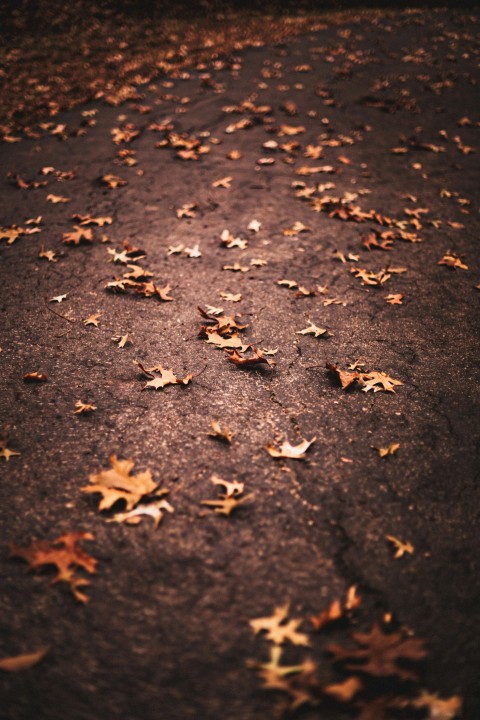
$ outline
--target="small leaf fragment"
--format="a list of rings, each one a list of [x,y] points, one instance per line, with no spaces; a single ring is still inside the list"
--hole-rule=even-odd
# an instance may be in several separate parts
[[[395,550],[394,559],[398,559],[402,557],[406,554],[413,555],[415,547],[409,542],[405,542],[395,537],[390,535],[385,535],[386,539],[393,544]]]
[[[39,663],[50,649],[47,646],[35,652],[0,659],[0,670],[8,672],[13,672],[22,671],[30,668]]]

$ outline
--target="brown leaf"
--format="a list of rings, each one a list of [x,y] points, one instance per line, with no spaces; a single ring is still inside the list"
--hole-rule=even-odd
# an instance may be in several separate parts
[[[87,403],[87,404],[83,403],[83,402],[79,400],[75,403],[75,407],[77,408],[74,412],[74,414],[86,414],[90,412],[93,412],[98,408],[92,404]]]
[[[46,647],[34,652],[20,655],[6,658],[0,658],[0,670],[11,672],[23,671],[32,667],[40,662],[50,649]]]
[[[30,546],[25,548],[12,544],[10,548],[10,557],[22,557],[34,570],[46,565],[54,565],[57,569],[57,574],[50,584],[55,584],[59,582],[64,582],[68,583],[73,594],[81,602],[87,602],[89,598],[80,588],[91,583],[85,578],[74,576],[78,569],[82,569],[89,573],[95,573],[97,560],[86,553],[78,544],[80,540],[93,540],[94,536],[87,532],[73,532],[61,536],[54,540],[51,544],[47,541],[35,541]]]
[[[415,700],[411,702],[412,706],[420,709],[424,708],[428,709],[428,720],[453,720],[458,717],[462,709],[462,698],[457,695],[442,700],[437,694],[433,694],[423,689],[421,693]]]
[[[395,537],[390,535],[385,535],[387,540],[394,545],[396,551],[393,559],[398,559],[402,557],[407,553],[412,555],[414,551],[414,546],[408,542],[404,542]]]
[[[212,431],[207,434],[211,437],[224,441],[231,445],[234,433],[226,426],[222,429],[218,421],[214,420],[211,420]]]
[[[150,470],[146,470],[135,475],[130,474],[135,464],[131,459],[119,460],[115,454],[110,457],[111,468],[89,475],[90,484],[81,488],[81,492],[101,494],[102,498],[99,504],[99,510],[109,509],[119,501],[123,501],[127,511],[132,510],[140,501],[149,496],[155,497],[162,496],[167,492],[163,488],[159,488],[158,484],[154,482]]]
[[[462,262],[460,257],[453,253],[446,253],[438,263],[438,265],[444,265],[453,269],[461,269],[468,270],[468,266]]]
[[[308,324],[306,328],[300,331],[297,331],[297,334],[305,335],[310,334],[314,335],[315,338],[320,337],[328,333],[327,329],[320,328],[314,324],[308,319]]]
[[[336,644],[330,644],[326,650],[334,656],[334,662],[344,663],[347,669],[380,677],[397,676],[403,680],[415,680],[417,676],[415,672],[406,669],[397,665],[398,660],[418,661],[424,658],[427,654],[424,648],[424,641],[416,638],[405,638],[401,632],[386,634],[375,623],[369,633],[353,633],[352,638],[361,648],[345,648]]]
[[[93,325],[97,328],[98,328],[99,318],[101,317],[101,313],[97,313],[91,315],[82,321],[85,326]]]
[[[295,645],[310,646],[310,641],[306,634],[298,632],[298,629],[302,623],[302,619],[293,619],[287,620],[289,612],[289,602],[276,607],[272,616],[257,618],[249,621],[254,633],[266,632],[266,639],[272,642],[276,645],[281,645],[287,640]]]
[[[359,691],[363,689],[363,685],[359,678],[352,676],[340,683],[335,684],[331,684],[322,688],[323,692],[333,697],[340,702],[350,702]]]
[[[23,378],[24,382],[35,383],[42,382],[46,382],[48,378],[46,374],[41,372],[32,372],[25,374]]]
[[[178,385],[176,384],[187,385],[192,381],[193,375],[189,372],[183,379],[176,377],[171,369],[166,369],[160,365],[147,369],[139,362],[136,363],[146,375],[152,378],[144,385],[143,390],[150,388],[156,390],[161,389],[168,385]]]
[[[74,226],[74,230],[63,234],[63,243],[67,245],[78,245],[82,242],[86,242],[89,243],[93,242],[94,238],[93,232],[91,228],[85,228],[78,226]]]
[[[306,458],[306,452],[312,444],[317,440],[315,436],[311,441],[303,440],[300,444],[293,446],[287,441],[283,442],[279,449],[269,443],[266,447],[267,452],[274,458],[287,458],[300,460]]]
[[[250,344],[249,348],[253,355],[249,357],[242,357],[237,350],[226,350],[228,356],[228,360],[236,365],[236,366],[246,368],[255,368],[262,364],[266,364],[270,367],[275,368],[276,362],[267,357],[259,350]]]

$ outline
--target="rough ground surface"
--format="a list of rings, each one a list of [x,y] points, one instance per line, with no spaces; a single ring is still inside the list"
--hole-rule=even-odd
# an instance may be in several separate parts
[[[257,48],[209,70],[211,81],[202,80],[205,68],[138,90],[149,113],[130,107],[83,106],[54,119],[67,125],[63,138],[49,136],[1,146],[2,189],[0,203],[4,229],[41,215],[41,231],[1,245],[2,373],[2,421],[9,426],[8,447],[22,454],[1,464],[2,542],[1,657],[49,646],[50,652],[36,668],[1,676],[2,717],[11,720],[158,720],[259,720],[272,717],[280,693],[264,691],[247,659],[267,660],[269,643],[253,634],[248,622],[290,599],[292,616],[306,619],[301,629],[311,634],[311,649],[288,647],[285,657],[290,664],[310,655],[324,668],[329,666],[322,650],[331,639],[347,645],[352,628],[365,630],[388,613],[426,642],[429,653],[422,667],[420,685],[447,697],[459,693],[464,699],[464,719],[479,717],[479,618],[478,455],[479,406],[478,335],[480,265],[478,249],[478,16],[436,12],[322,30],[276,47]],[[174,508],[156,531],[147,517],[138,527],[106,522],[95,497],[80,492],[91,474],[107,467],[112,452],[152,471]],[[26,544],[76,530],[93,532],[94,540],[83,545],[99,562],[84,605],[76,602],[66,586],[46,587],[51,573],[26,573],[24,563],[8,558],[8,543]],[[244,370],[227,361],[226,353],[198,337],[198,306],[208,304],[242,316],[248,341],[262,348],[278,348],[276,370]],[[359,193],[350,203],[405,223],[423,242],[394,241],[390,252],[365,248],[361,241],[373,230],[389,230],[372,221],[351,222],[313,210],[312,200],[295,197],[299,180],[309,187],[334,183],[311,197]],[[146,251],[142,266],[153,272],[158,285],[172,284],[172,302],[106,291],[104,286],[127,268],[109,262],[108,248],[120,249],[124,239]],[[325,368],[326,361],[344,368],[358,360],[403,382],[394,393],[343,390]],[[363,607],[349,623],[315,635],[307,619],[357,584]],[[218,494],[209,479],[214,474],[244,482],[253,499],[226,519],[199,503]],[[165,135],[147,127],[168,117],[177,132],[198,135],[212,150],[195,161],[178,159],[175,147],[153,148]],[[191,385],[141,392],[146,379],[133,360],[194,375]],[[73,227],[72,213],[112,216],[112,225],[94,229],[94,243],[68,248],[61,237]],[[274,459],[263,448],[274,440],[315,438],[305,461]],[[407,268],[380,287],[365,286],[350,272],[352,266],[377,271],[388,266]],[[330,703],[297,710],[299,718],[348,718],[350,710]],[[206,436],[213,418],[236,432],[231,448]],[[229,114],[222,109],[247,101],[272,107],[271,115]],[[110,129],[134,122],[141,134],[129,144],[114,145]],[[303,297],[275,283],[284,277],[312,289],[327,285],[329,293]],[[414,553],[394,561],[387,533],[414,544]],[[220,247],[220,235],[225,228],[249,242],[246,250]],[[8,170],[49,185],[22,190],[6,177]],[[202,256],[167,255],[168,246],[198,244]],[[305,148],[340,138],[338,147],[322,146],[322,159],[304,157]],[[221,267],[260,258],[266,265],[235,273]],[[309,320],[329,331],[328,337],[298,336]],[[448,251],[461,256],[467,270],[437,264]],[[135,151],[138,164],[128,168],[116,156],[122,147]],[[98,180],[108,173],[122,177],[128,184],[112,190]],[[75,178],[60,182],[40,169],[75,170]],[[24,373],[41,370],[49,376],[46,383],[24,384]],[[177,219],[175,209],[195,201],[197,217]],[[299,143],[291,152],[261,148],[270,141]],[[78,399],[98,406],[90,416],[73,414]],[[335,172],[298,176],[299,168],[327,165]],[[253,116],[253,126],[226,134],[228,124]],[[89,109],[97,111],[85,135],[74,136]],[[281,124],[306,128],[300,135],[278,137]],[[400,442],[398,453],[382,459],[373,447],[384,447]],[[288,237],[282,232],[299,220],[310,230]],[[57,253],[57,263],[38,258],[40,245]],[[120,350],[111,338],[129,333],[132,343]],[[297,104],[299,114],[290,117],[281,109],[286,100]],[[222,300],[218,292],[242,293],[238,304]],[[70,197],[70,203],[47,203],[48,193]],[[389,305],[384,296],[403,293],[403,305]],[[231,188],[213,188],[213,181],[231,177]],[[360,257],[344,263],[332,255],[335,251]],[[98,329],[81,321],[100,312]],[[419,209],[417,230],[405,210]],[[252,218],[262,223],[258,234],[246,229]],[[242,152],[240,160],[225,159],[231,149]],[[66,292],[60,305],[47,300]],[[428,717],[411,710],[401,717]]]

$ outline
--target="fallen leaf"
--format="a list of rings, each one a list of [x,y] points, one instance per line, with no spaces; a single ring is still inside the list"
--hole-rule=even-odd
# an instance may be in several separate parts
[[[410,554],[414,554],[414,547],[411,543],[402,541],[395,537],[390,535],[385,535],[387,540],[394,545],[395,550],[394,559],[398,559],[404,556],[406,553]]]
[[[328,333],[327,329],[320,328],[308,320],[308,326],[304,329],[300,331],[297,331],[297,334],[307,335],[308,334],[312,334],[315,338],[319,337]]]
[[[462,698],[457,695],[442,700],[437,694],[433,694],[423,689],[421,693],[415,700],[411,702],[412,706],[418,709],[428,708],[428,717],[424,720],[453,720],[460,715],[462,708]]]
[[[34,652],[0,659],[0,670],[11,672],[23,671],[32,667],[40,662],[50,649],[46,647]]]
[[[444,265],[453,269],[461,269],[468,270],[468,266],[462,262],[460,257],[453,253],[446,253],[438,263],[438,265]]]
[[[225,188],[227,189],[231,187],[231,183],[233,179],[230,175],[225,177],[221,178],[213,182],[212,183],[212,187],[217,188]]]
[[[313,439],[309,441],[305,439],[300,444],[293,446],[287,441],[283,442],[278,450],[274,445],[269,444],[265,448],[270,455],[275,458],[287,458],[300,460],[305,459],[307,450],[316,440],[316,436]]]
[[[48,378],[46,374],[41,372],[35,371],[36,372],[31,372],[24,375],[23,378],[24,382],[29,382],[33,383],[42,382],[46,382]]]
[[[87,403],[87,404],[83,403],[83,402],[79,400],[75,403],[75,407],[77,408],[74,412],[74,414],[85,414],[91,412],[93,412],[98,408],[92,404]]]
[[[384,297],[387,302],[388,303],[392,305],[402,305],[404,296],[403,294],[390,294]]]
[[[38,257],[42,259],[45,259],[50,262],[58,262],[58,259],[55,252],[51,250],[45,250],[44,245],[42,244],[39,251]]]
[[[85,326],[86,326],[92,325],[98,328],[99,317],[100,318],[101,317],[101,313],[97,313],[91,315],[82,321]]]
[[[132,510],[115,514],[113,517],[108,519],[107,522],[126,523],[132,525],[136,525],[140,523],[143,517],[147,516],[153,518],[154,526],[157,529],[164,516],[164,510],[172,514],[175,510],[167,500],[163,499],[143,504],[142,504]],[[162,494],[166,494],[167,491],[162,491]]]
[[[60,303],[67,299],[67,294],[65,294],[61,295],[55,296],[49,299],[49,302],[55,302]]]
[[[266,639],[276,645],[281,645],[287,640],[295,645],[309,646],[310,642],[308,636],[304,633],[298,632],[298,628],[302,625],[303,619],[287,619],[289,614],[289,604],[288,602],[283,605],[277,606],[271,616],[258,618],[248,621],[255,634],[262,632],[266,633]]]
[[[361,648],[346,648],[336,644],[332,644],[327,647],[327,651],[334,656],[334,662],[344,663],[347,669],[379,677],[396,676],[403,680],[416,680],[416,673],[399,666],[396,662],[405,660],[416,661],[423,659],[427,654],[424,648],[424,641],[416,638],[405,638],[402,632],[392,633],[384,633],[378,624],[373,624],[371,631],[367,633],[353,633],[352,638]]]
[[[78,226],[74,226],[74,230],[63,234],[63,243],[67,245],[78,245],[82,242],[86,242],[89,243],[93,242],[94,238],[93,232],[91,228],[86,228]]]
[[[234,434],[226,425],[223,430],[217,420],[211,420],[212,431],[207,434],[211,437],[224,441],[231,445]]]
[[[239,294],[234,294],[227,292],[220,292],[219,294],[222,299],[228,302],[237,302],[241,301],[243,295]]]
[[[275,368],[276,362],[264,356],[262,352],[250,344],[249,348],[252,353],[250,357],[242,357],[237,350],[225,350],[228,354],[228,360],[238,366],[246,368],[257,367],[262,364],[266,364],[270,367]]]
[[[130,339],[128,333],[122,336],[116,336],[111,339],[116,343],[119,348],[123,348],[128,344],[126,343],[131,344],[132,341]]]
[[[57,574],[50,584],[52,585],[62,581],[68,583],[73,594],[81,602],[86,602],[90,599],[80,588],[90,584],[86,578],[74,576],[78,569],[82,569],[91,574],[95,572],[97,560],[86,553],[78,544],[82,540],[93,540],[94,536],[88,532],[72,532],[58,537],[51,544],[47,541],[35,541],[28,547],[20,547],[14,544],[10,545],[10,557],[22,557],[34,570],[46,565],[54,565],[57,569]]]
[[[143,373],[152,378],[144,384],[143,390],[151,388],[155,390],[161,389],[169,385],[187,385],[192,381],[193,376],[190,372],[183,378],[176,377],[171,369],[165,369],[160,365],[147,369],[139,362],[135,363],[139,366]]]
[[[6,437],[2,437],[4,438],[0,438],[0,458],[3,457],[7,463],[9,461],[10,457],[15,456],[19,456],[20,454],[19,452],[9,449],[7,445],[7,441]]]
[[[48,194],[46,198],[46,200],[54,204],[63,203],[67,203],[71,201],[71,199],[61,196],[53,194]]]
[[[400,443],[391,443],[389,446],[381,448],[377,448],[373,446],[372,445],[373,449],[377,450],[380,456],[381,457],[385,457],[389,455],[392,455],[396,453],[400,447]]]
[[[126,185],[128,183],[124,179],[112,174],[106,174],[101,177],[101,182],[109,187],[109,188],[114,189],[118,187]]]
[[[219,499],[215,500],[208,500],[202,501],[202,504],[213,508],[215,512],[229,517],[231,513],[243,504],[252,498],[252,494],[244,496],[244,484],[242,483],[225,481],[214,474],[210,481],[215,485],[220,485],[224,487],[225,492],[221,494]]]
[[[358,677],[352,676],[340,683],[327,685],[322,688],[323,692],[333,697],[336,701],[349,703],[359,691],[363,689],[363,684]]]
[[[119,460],[116,455],[110,455],[111,468],[89,475],[90,484],[81,488],[81,492],[100,494],[102,497],[98,506],[100,511],[110,509],[119,501],[124,502],[126,511],[133,510],[139,503],[147,498],[152,499],[165,495],[167,492],[164,488],[160,488],[154,481],[150,470],[146,470],[135,475],[130,474],[134,466],[134,461],[130,459]]]

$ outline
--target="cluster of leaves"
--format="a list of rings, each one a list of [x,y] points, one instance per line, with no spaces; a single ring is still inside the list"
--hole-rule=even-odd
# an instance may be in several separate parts
[[[234,315],[230,316],[210,314],[199,307],[198,309],[202,317],[202,322],[200,326],[200,336],[206,339],[207,343],[225,350],[229,361],[238,367],[246,369],[255,368],[266,364],[269,368],[275,368],[276,362],[269,357],[270,352],[261,350],[249,343],[244,343],[243,339],[239,333],[249,327],[239,323]]]
[[[299,630],[306,622],[301,618],[289,618],[290,603],[276,607],[272,615],[251,620],[250,625],[255,634],[263,633],[265,639],[271,643],[268,662],[249,661],[248,665],[255,670],[263,688],[276,693],[280,698],[278,709],[280,715],[288,714],[303,706],[326,706],[351,710],[359,720],[392,720],[398,718],[422,717],[417,711],[428,710],[430,720],[453,720],[461,710],[462,700],[458,695],[443,699],[421,687],[419,663],[427,656],[423,640],[414,637],[404,628],[393,629],[386,620],[383,624],[374,623],[368,632],[351,631],[351,640],[344,644],[326,641],[332,632],[344,631],[361,620],[358,610],[362,603],[355,586],[348,588],[345,599],[334,600],[326,609],[309,618],[311,629],[310,633]],[[293,664],[282,664],[283,648],[287,642],[294,646],[311,648],[310,654]]]
[[[117,277],[113,280],[108,282],[105,287],[108,291],[124,293],[131,289],[137,294],[147,298],[151,297],[155,297],[161,301],[168,302],[174,299],[170,294],[171,286],[168,284],[162,287],[158,286],[153,279],[153,273],[139,265],[139,261],[145,257],[144,251],[137,247],[132,247],[126,239],[123,244],[123,248],[119,251],[109,248],[110,259],[112,263],[124,265],[127,269],[120,278]]]
[[[395,387],[403,385],[403,382],[393,378],[381,371],[361,372],[357,370],[342,370],[336,364],[326,363],[327,370],[337,378],[343,390],[354,386],[358,386],[365,392],[372,390],[374,393],[383,391],[386,392],[395,392]]]

